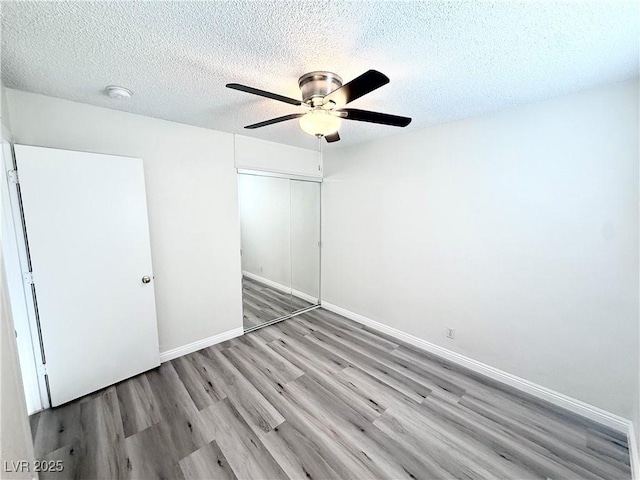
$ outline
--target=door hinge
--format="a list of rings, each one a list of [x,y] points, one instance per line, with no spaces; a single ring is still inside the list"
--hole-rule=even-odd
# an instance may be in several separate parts
[[[11,184],[17,184],[19,183],[19,179],[17,170],[8,170],[7,173],[8,179]]]
[[[33,285],[34,283],[34,279],[33,272],[26,272],[24,273],[23,274],[23,279],[25,283],[29,285]]]
[[[39,375],[46,375],[48,372],[45,364],[40,364],[36,366],[36,369]]]

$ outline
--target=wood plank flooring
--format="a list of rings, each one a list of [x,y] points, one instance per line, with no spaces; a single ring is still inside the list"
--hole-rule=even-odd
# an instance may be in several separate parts
[[[243,325],[245,330],[292,313],[295,311],[314,305],[295,296],[287,294],[278,290],[243,276]]]
[[[41,478],[108,479],[435,479],[445,478],[482,479],[630,479],[629,454],[625,436],[467,371],[392,338],[380,334],[324,310],[319,309],[163,364],[153,370],[68,404],[31,416],[37,458],[64,461],[64,472],[41,474]]]

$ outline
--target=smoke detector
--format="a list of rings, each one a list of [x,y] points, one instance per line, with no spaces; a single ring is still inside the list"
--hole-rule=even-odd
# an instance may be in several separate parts
[[[132,97],[132,91],[126,88],[118,86],[110,85],[105,88],[105,92],[110,98],[117,99],[126,99]]]

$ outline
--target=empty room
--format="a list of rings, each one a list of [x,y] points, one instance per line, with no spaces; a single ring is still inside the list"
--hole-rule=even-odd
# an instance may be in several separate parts
[[[640,479],[640,3],[636,1],[155,1],[0,1],[1,50],[0,239],[0,479],[152,480],[569,479]]]

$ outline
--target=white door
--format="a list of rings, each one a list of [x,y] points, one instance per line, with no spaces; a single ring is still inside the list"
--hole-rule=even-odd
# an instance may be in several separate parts
[[[151,257],[142,159],[15,145],[15,152],[44,350],[52,406],[56,406],[160,365]]]

